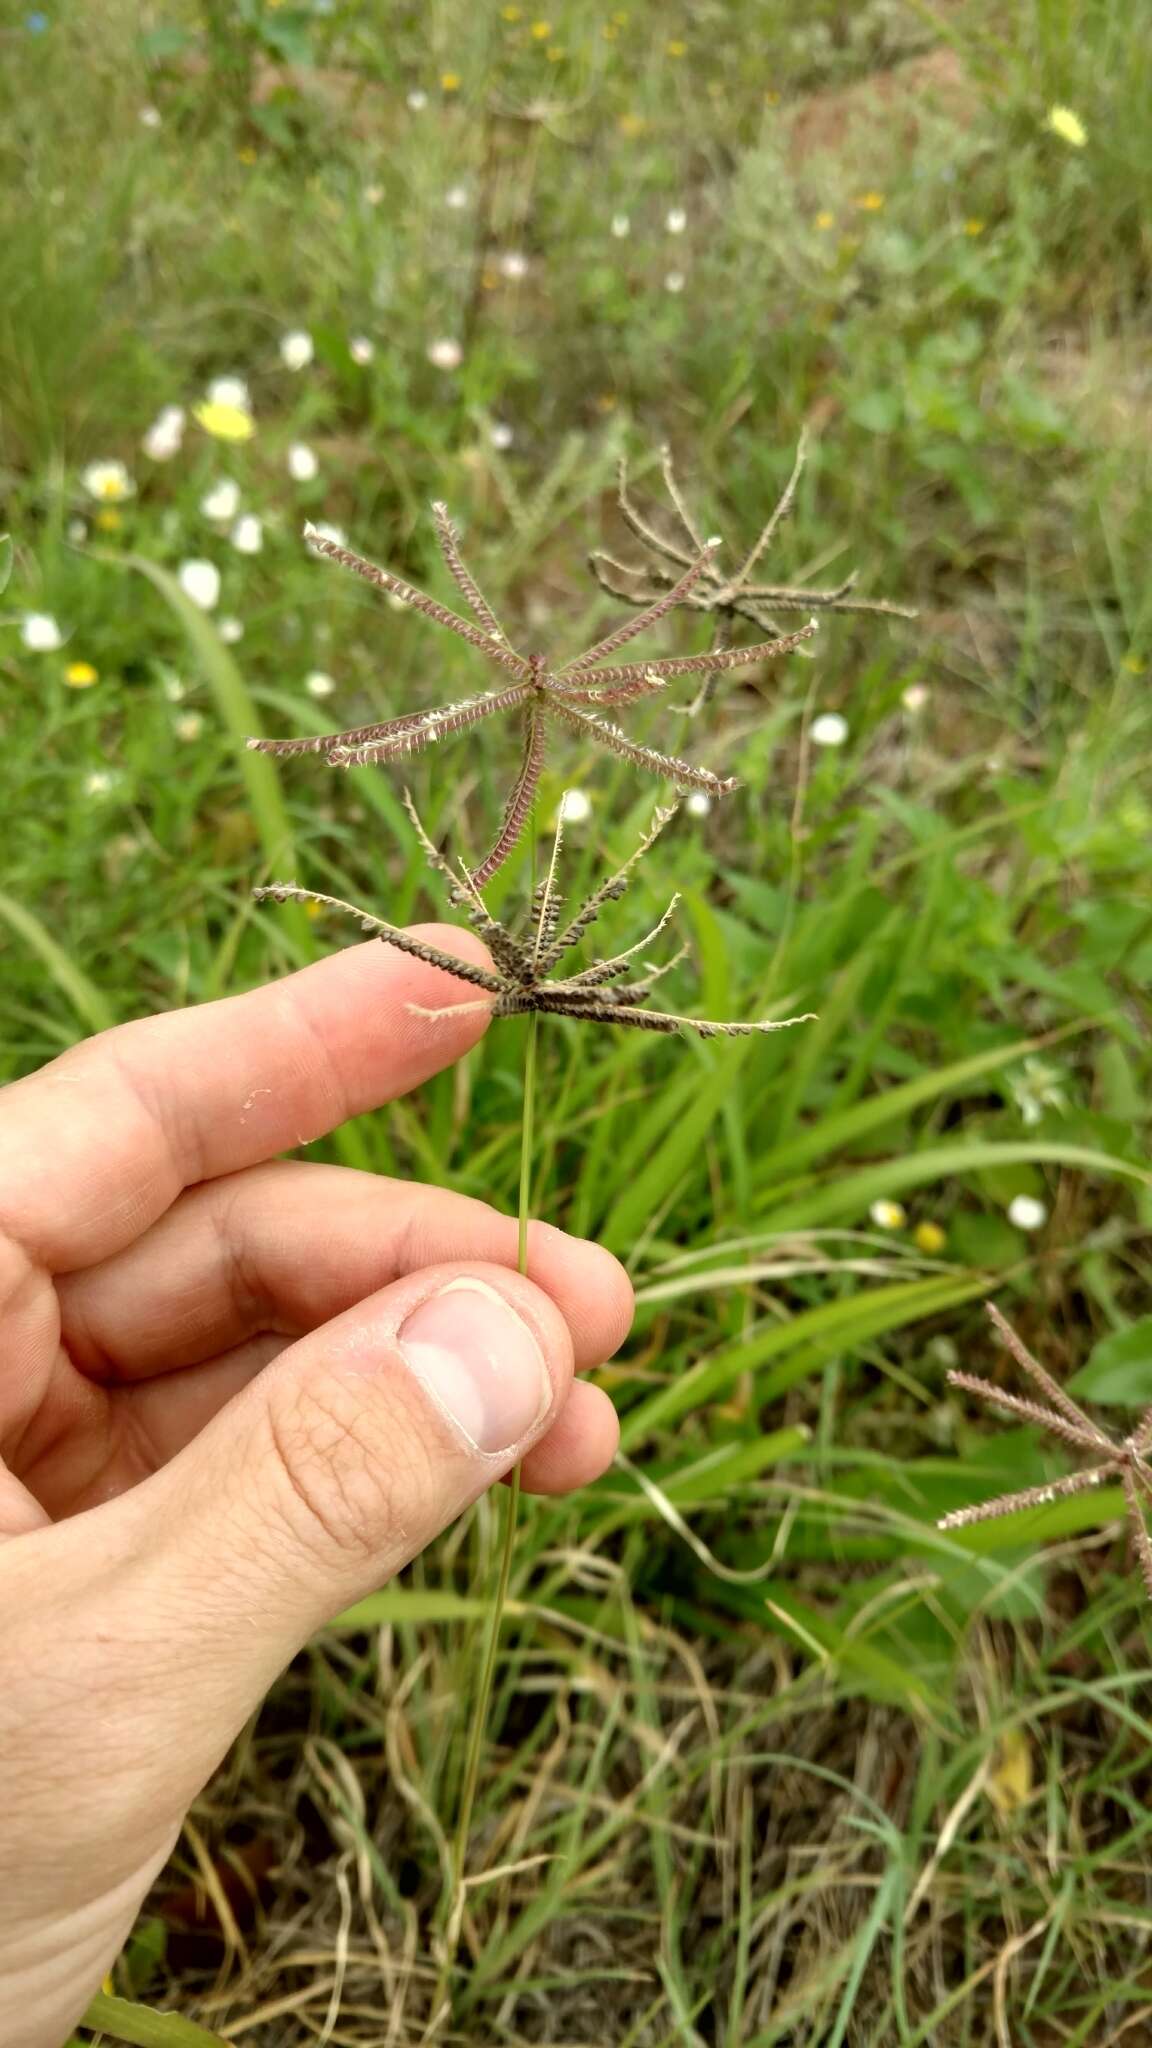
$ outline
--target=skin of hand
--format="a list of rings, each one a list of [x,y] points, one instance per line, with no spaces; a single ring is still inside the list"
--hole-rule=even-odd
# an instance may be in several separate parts
[[[412,1088],[473,1046],[488,1022],[475,1008],[432,1020],[412,1013],[472,1003],[473,988],[382,945],[363,944],[250,994],[119,1027],[82,1044],[0,1095],[0,1643],[0,2041],[24,2048],[60,2048],[121,1947],[148,1887],[173,1849],[185,1812],[279,1672],[319,1626],[387,1580],[518,1461],[529,1489],[560,1494],[599,1475],[616,1450],[616,1419],[606,1395],[574,1374],[607,1360],[628,1331],[633,1297],[624,1271],[606,1251],[538,1223],[531,1226],[528,1279],[518,1276],[516,1220],[463,1195],[276,1156]],[[419,936],[484,965],[488,957],[474,935],[430,925]]]

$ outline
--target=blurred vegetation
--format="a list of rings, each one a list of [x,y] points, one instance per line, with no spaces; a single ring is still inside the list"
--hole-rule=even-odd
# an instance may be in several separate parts
[[[426,502],[448,498],[482,580],[531,643],[574,649],[613,611],[583,566],[593,545],[635,555],[614,511],[614,464],[627,448],[646,504],[660,504],[655,446],[671,441],[694,501],[735,553],[774,502],[806,421],[815,451],[771,569],[793,583],[860,571],[862,591],[919,607],[916,624],[848,618],[823,627],[817,653],[719,691],[712,743],[746,787],[707,817],[683,816],[625,912],[640,933],[674,885],[685,890],[701,1014],[747,1016],[776,1001],[821,1012],[816,1028],[754,1045],[658,1045],[558,1026],[545,1032],[537,1211],[610,1243],[632,1266],[641,1299],[634,1341],[609,1371],[629,1460],[576,1502],[532,1504],[522,1535],[472,1867],[526,1866],[475,1891],[462,1962],[461,2040],[813,2048],[1083,2044],[1152,2038],[1148,1628],[1109,1494],[944,1538],[933,1521],[957,1503],[1066,1469],[1029,1431],[998,1430],[946,1390],[950,1362],[1000,1372],[978,1306],[991,1291],[1052,1369],[1124,1409],[1152,1400],[1147,982],[1152,961],[1148,403],[1152,40],[1124,0],[605,6],[171,4],[10,14],[1,33],[0,482],[15,558],[0,625],[0,1016],[9,1075],[110,1021],[255,985],[344,936],[252,910],[247,891],[273,868],[408,918],[430,907],[389,774],[257,761],[237,745],[246,730],[325,730],[474,688],[472,657],[306,555],[298,528],[317,517],[442,594]],[[452,1811],[495,1527],[491,1505],[300,1660],[217,1780],[119,1968],[117,1990],[267,2045],[420,2040],[440,1884],[437,1820]],[[515,1202],[522,1038],[511,1024],[415,1101],[350,1126],[311,1152]],[[574,893],[650,812],[649,794],[576,750],[554,762],[542,822],[572,784],[592,799],[567,856]],[[462,845],[479,844],[505,769],[488,736],[412,766],[417,796]],[[192,417],[216,378],[244,379],[255,431],[228,443]],[[261,526],[254,554],[201,501],[224,479]],[[157,460],[141,444],[164,407],[186,412],[180,446]],[[178,580],[190,560],[219,569],[219,602],[199,609]],[[680,705],[629,713],[629,731],[661,745]],[[127,494],[94,497],[89,464],[123,462]],[[814,718],[842,715],[842,743],[812,745]],[[667,646],[705,644],[691,620],[669,627]]]

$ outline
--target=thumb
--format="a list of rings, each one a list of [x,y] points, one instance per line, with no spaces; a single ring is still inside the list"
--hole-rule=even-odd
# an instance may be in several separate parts
[[[0,1803],[9,1819],[0,1848],[0,1893],[8,1859],[19,1873],[20,1910],[0,1932],[0,2039],[9,2014],[21,2011],[20,2039],[44,2048],[62,2037],[116,1951],[190,1804],[276,1675],[318,1625],[389,1577],[522,1456],[560,1410],[571,1378],[573,1351],[569,1328],[549,1295],[504,1267],[450,1264],[409,1274],[293,1345],[256,1376],[171,1463],[123,1496],[0,1548],[0,1625],[12,1654],[12,1684],[0,1690]]]
[[[172,1463],[129,1498],[148,1510],[150,1554],[162,1557],[166,1584],[200,1638],[229,1638],[228,1660],[240,1659],[256,1695],[315,1628],[394,1574],[525,1453],[560,1410],[572,1375],[573,1341],[558,1307],[538,1286],[501,1266],[453,1264],[409,1274],[293,1345],[253,1380]]]

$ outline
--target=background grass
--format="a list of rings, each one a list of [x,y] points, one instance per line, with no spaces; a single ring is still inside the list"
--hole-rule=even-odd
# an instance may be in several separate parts
[[[683,887],[698,976],[676,990],[707,1015],[814,1007],[818,1027],[754,1045],[657,1044],[557,1025],[544,1032],[536,1209],[610,1244],[633,1268],[641,1303],[633,1342],[609,1371],[629,1461],[573,1503],[532,1503],[520,1542],[471,1868],[513,1870],[475,1888],[464,1936],[458,2039],[815,2048],[1152,2040],[1148,1628],[1109,1494],[944,1539],[934,1518],[958,1503],[1064,1468],[1030,1433],[996,1429],[946,1390],[950,1362],[997,1370],[978,1304],[990,1292],[1060,1374],[1098,1359],[1114,1402],[1150,1401],[1147,973],[1152,965],[1148,388],[1152,44],[1124,0],[599,6],[166,5],[9,16],[3,35],[0,480],[16,555],[2,635],[0,998],[6,1072],[25,1071],[101,1024],[256,984],[343,936],[250,908],[248,888],[274,867],[407,918],[430,907],[390,777],[246,757],[237,736],[347,724],[474,686],[471,656],[305,555],[298,527],[315,516],[439,590],[426,501],[449,499],[480,575],[528,642],[573,649],[613,612],[582,566],[591,545],[623,543],[611,492],[621,450],[656,505],[655,444],[671,440],[693,499],[733,552],[767,515],[807,420],[815,450],[775,565],[787,580],[830,580],[857,566],[866,591],[920,607],[917,624],[851,618],[824,629],[816,656],[723,690],[709,745],[745,782],[721,811],[680,821],[625,912],[635,925]],[[117,1991],[267,2047],[419,2041],[495,1522],[490,1505],[308,1650],[208,1791],[117,1972]],[[439,1180],[514,1207],[522,1045],[514,1025],[414,1101],[351,1125],[310,1154]],[[544,814],[571,783],[593,799],[568,855],[574,893],[649,813],[646,791],[575,750],[555,762]],[[416,766],[416,791],[443,828],[478,846],[504,766],[486,739]],[[193,404],[220,374],[248,379],[258,431],[231,449],[189,424],[181,452],[158,464],[139,445],[160,406]],[[265,521],[262,552],[241,557],[199,507],[221,475]],[[83,490],[86,462],[127,461],[136,495],[101,511]],[[179,597],[179,563],[207,556],[224,578],[211,618]],[[50,612],[67,646],[33,653],[18,622]],[[842,747],[805,744],[814,713],[847,719]],[[293,441],[315,448],[319,478],[292,483],[284,459]],[[1045,1226],[1025,1234],[1006,1215],[1017,1194],[1043,1201]],[[671,712],[641,707],[629,730],[667,744]],[[304,327],[316,360],[292,373],[278,343]],[[1046,126],[1058,102],[1085,124],[1079,149]],[[877,1230],[871,1203],[900,1200],[906,1226]],[[461,345],[454,373],[428,359],[441,338]]]

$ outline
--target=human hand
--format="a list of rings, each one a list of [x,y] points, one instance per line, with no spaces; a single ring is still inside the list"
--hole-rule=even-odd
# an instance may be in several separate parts
[[[128,1025],[79,1046],[0,1097],[0,1629],[5,1665],[0,1717],[0,2042],[58,2048],[113,1960],[196,1795],[278,1672],[319,1625],[391,1576],[518,1460],[527,1488],[561,1493],[600,1474],[615,1451],[616,1423],[608,1398],[572,1373],[610,1357],[630,1324],[631,1288],[610,1254],[541,1224],[531,1226],[528,1279],[518,1276],[516,1222],[467,1197],[273,1156],[415,1086],[475,1043],[488,1021],[472,1007],[431,1022],[410,1010],[468,1003],[475,992],[439,970],[378,945],[362,945],[249,995]],[[428,926],[420,935],[482,960],[473,936]]]

